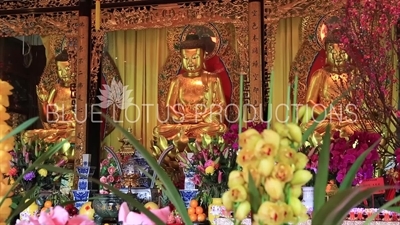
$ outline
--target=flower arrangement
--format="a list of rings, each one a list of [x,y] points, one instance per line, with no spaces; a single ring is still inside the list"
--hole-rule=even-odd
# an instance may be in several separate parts
[[[224,206],[229,210],[233,210],[235,219],[241,221],[248,217],[251,212],[253,224],[272,224],[297,223],[308,219],[307,210],[305,206],[300,202],[299,197],[302,192],[301,187],[309,181],[312,176],[310,172],[304,169],[308,161],[308,157],[304,154],[295,150],[296,146],[300,146],[302,141],[302,133],[300,127],[295,124],[280,124],[278,123],[274,125],[272,130],[264,130],[261,134],[257,131],[253,129],[249,129],[239,135],[239,145],[241,149],[238,154],[237,162],[243,170],[235,170],[230,173],[228,182],[229,190],[223,194],[222,198]]]
[[[223,192],[224,192],[228,189],[227,182],[229,174],[232,170],[236,168],[236,150],[225,145],[223,139],[220,137],[216,137],[212,138],[206,135],[205,135],[201,144],[196,142],[189,145],[193,155],[189,158],[185,155],[177,156],[180,160],[180,164],[183,169],[194,173],[193,182],[197,186],[199,193],[199,197],[201,204],[209,205],[212,201],[212,198],[219,198]]]
[[[121,175],[117,169],[117,163],[111,154],[108,154],[106,158],[101,161],[100,166],[100,181],[105,184],[107,184],[113,186],[117,188],[121,188]],[[103,186],[101,186],[100,194],[108,194],[110,193],[108,189]]]
[[[18,220],[16,224],[17,225],[37,225],[52,224],[65,225],[70,224],[91,225],[95,225],[95,222],[89,219],[88,218],[87,216],[83,215],[79,215],[71,217],[70,216],[66,209],[63,208],[59,206],[55,206],[57,207],[46,209],[48,210],[42,210],[39,216],[40,217],[34,216],[29,218],[29,221],[22,221]]]
[[[230,126],[228,131],[223,135],[223,138],[226,144],[231,146],[233,149],[237,149],[239,148],[238,143],[239,125],[236,123]],[[267,128],[267,123],[263,122],[248,122],[245,127],[243,127],[241,132],[251,128],[261,132]]]
[[[11,160],[11,168],[8,174],[14,179],[16,179],[23,174],[23,178],[20,183],[21,188],[25,191],[30,189],[36,184],[40,189],[49,190],[58,190],[60,187],[61,174],[53,172],[48,172],[46,169],[42,168],[35,171],[31,171],[25,174],[24,173],[27,168],[34,162],[39,158],[54,144],[46,143],[40,140],[36,140],[31,142],[24,142],[21,138],[17,138],[13,149],[10,153],[12,157]],[[48,158],[42,164],[49,165],[55,165],[60,167],[64,166],[67,159],[61,154],[56,154],[54,157]]]
[[[3,223],[7,220],[11,212],[12,199],[8,198],[7,194],[10,190],[12,188],[9,184],[8,179],[4,179],[3,174],[9,174],[10,169],[10,162],[11,156],[8,151],[13,148],[14,144],[14,137],[5,138],[11,132],[11,128],[6,122],[10,117],[5,108],[9,106],[9,101],[8,97],[12,94],[11,90],[14,88],[8,83],[0,80],[0,181],[0,195],[4,200],[0,206],[0,211],[2,212],[0,215],[0,222]]]
[[[335,132],[333,136],[333,140],[331,142],[331,149],[330,147],[331,156],[329,164],[329,168],[330,172],[336,174],[336,180],[341,183],[353,164],[359,156],[363,153],[377,141],[382,137],[379,134],[366,132],[356,132],[351,136],[347,138],[343,137],[340,137],[340,132]],[[363,180],[368,179],[373,177],[374,171],[374,165],[380,160],[379,154],[377,150],[378,146],[376,146],[369,154],[358,171],[354,180],[353,181],[353,185],[357,185]]]

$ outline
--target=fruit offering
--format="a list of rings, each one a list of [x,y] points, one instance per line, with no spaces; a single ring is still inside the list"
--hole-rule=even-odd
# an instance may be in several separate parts
[[[203,222],[206,220],[206,216],[204,212],[204,209],[200,206],[199,205],[197,200],[191,200],[190,205],[190,206],[188,209],[188,213],[192,222]]]
[[[43,206],[41,210],[42,211],[46,212],[47,210],[47,213],[50,209],[51,207],[52,209],[53,205],[52,201],[47,200],[43,205]]]
[[[74,216],[78,215],[79,211],[73,204],[68,204],[70,205],[67,205],[64,207],[65,209],[69,214],[69,216]]]

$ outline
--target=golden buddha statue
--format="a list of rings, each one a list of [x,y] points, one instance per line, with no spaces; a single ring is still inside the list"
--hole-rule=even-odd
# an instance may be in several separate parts
[[[332,103],[336,99],[351,86],[351,75],[357,75],[357,70],[351,65],[351,61],[349,56],[346,52],[341,41],[341,34],[339,30],[335,30],[325,38],[326,66],[316,71],[311,75],[308,83],[308,87],[306,95],[306,104],[313,109],[313,119],[317,119],[319,115],[323,113]],[[316,134],[322,135],[325,133],[327,125],[330,124],[332,131],[340,131],[344,135],[352,135],[356,131],[361,131],[362,129],[361,123],[369,127],[368,122],[358,120],[355,112],[356,106],[349,101],[349,98],[343,96],[327,115],[325,119],[318,124],[315,130]],[[313,121],[301,125],[305,129],[311,125]]]
[[[226,102],[221,82],[217,74],[211,73],[204,69],[204,60],[205,50],[204,42],[200,39],[198,35],[188,34],[186,40],[180,44],[183,71],[171,80],[166,105],[168,123],[161,124],[154,128],[153,135],[156,137],[162,136],[169,140],[171,140],[179,136],[183,137],[194,138],[201,141],[201,134],[208,134],[211,136],[224,133],[226,130],[225,120]]]
[[[75,114],[73,110],[70,86],[72,80],[70,66],[68,59],[68,52],[65,50],[55,57],[58,81],[49,91],[41,83],[36,87],[39,109],[39,116],[43,125],[44,129],[30,130],[25,133],[25,138],[29,139],[36,138],[40,138],[49,143],[56,142],[64,138],[75,138]],[[70,143],[75,141],[70,139]]]

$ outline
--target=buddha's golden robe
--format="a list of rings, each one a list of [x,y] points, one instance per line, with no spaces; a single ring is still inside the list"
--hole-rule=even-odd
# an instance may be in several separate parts
[[[323,68],[318,70],[312,74],[309,84],[306,97],[306,103],[314,110],[314,119],[316,120],[318,116],[338,98],[348,87],[348,74],[345,73],[339,74],[329,72]],[[340,99],[337,104],[333,106],[326,118],[317,125],[315,132],[321,135],[325,133],[327,125],[331,124],[331,130],[339,130],[348,135],[352,135],[354,132],[362,129],[360,122],[357,120],[357,116],[355,112],[356,106],[350,102],[345,98]],[[308,127],[315,121],[311,121],[308,123],[303,125],[304,129]]]
[[[226,108],[226,103],[222,87],[221,82],[217,75],[202,70],[199,76],[189,76],[182,74],[179,75],[171,81],[167,102],[167,115],[168,119],[167,123],[161,124],[155,128],[153,132],[155,136],[161,135],[170,140],[174,138],[179,134],[183,134],[190,138],[198,138],[203,134],[208,134],[211,136],[226,132],[225,118]]]

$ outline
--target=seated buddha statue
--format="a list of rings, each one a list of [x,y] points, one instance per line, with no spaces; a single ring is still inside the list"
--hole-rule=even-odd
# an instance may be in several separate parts
[[[180,51],[182,58],[182,65],[183,69],[181,73],[174,77],[171,81],[166,102],[166,106],[168,121],[154,128],[153,133],[154,137],[162,136],[169,140],[171,140],[180,135],[201,140],[201,134],[215,135],[224,133],[226,130],[225,120],[226,102],[221,82],[217,74],[211,73],[204,69],[205,44],[198,35],[190,34],[185,38],[187,39],[180,44]]]
[[[65,50],[55,57],[56,70],[58,81],[49,91],[41,84],[36,87],[39,109],[39,116],[44,127],[44,129],[30,130],[25,133],[25,137],[29,139],[34,137],[42,139],[48,142],[56,142],[64,138],[70,138],[75,136],[75,114],[73,110],[70,86],[72,80],[71,75],[70,64],[68,60],[68,52]],[[74,142],[74,140],[70,140],[70,142]]]
[[[326,65],[322,68],[315,71],[311,76],[308,83],[308,87],[306,95],[306,104],[313,109],[314,116],[313,117],[315,120],[321,114],[345,91],[351,86],[351,75],[357,75],[357,70],[351,65],[351,61],[349,56],[346,52],[341,41],[342,36],[339,30],[335,30],[325,38]],[[327,125],[330,124],[332,131],[340,131],[344,135],[350,136],[356,131],[362,131],[364,127],[370,128],[370,122],[357,120],[355,110],[355,105],[352,105],[350,100],[348,97],[344,97],[339,100],[337,104],[333,105],[332,109],[328,114],[323,121],[320,121],[315,130],[315,133],[321,135],[325,133]],[[311,121],[301,125],[305,129],[310,126],[315,121]]]

